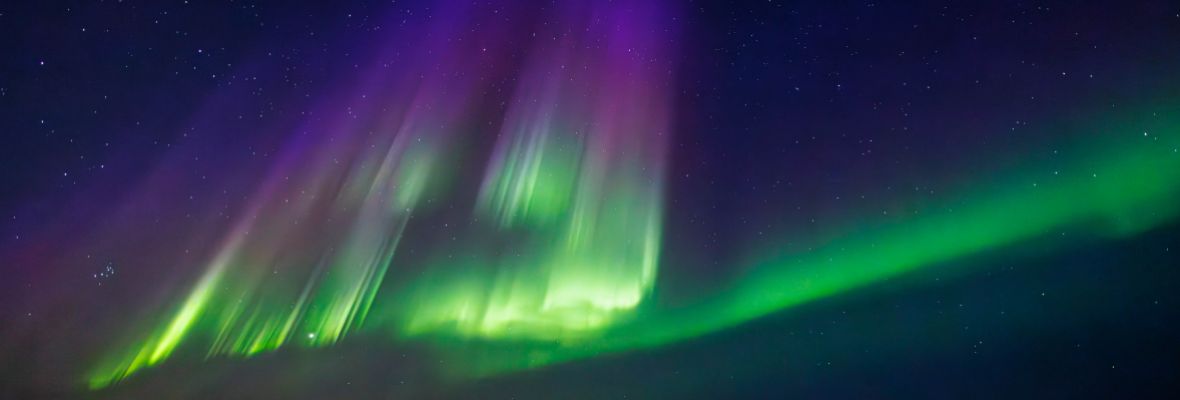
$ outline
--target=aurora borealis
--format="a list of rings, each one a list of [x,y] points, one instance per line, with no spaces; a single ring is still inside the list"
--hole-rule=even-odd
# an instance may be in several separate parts
[[[91,388],[101,388],[164,361],[189,341],[209,356],[250,356],[287,345],[328,346],[363,328],[387,330],[396,337],[444,334],[484,338],[565,341],[602,329],[637,307],[654,285],[660,238],[660,179],[666,125],[659,71],[627,53],[659,54],[660,39],[646,30],[656,16],[644,7],[599,10],[589,5],[558,10],[565,26],[587,25],[584,36],[574,34],[554,44],[540,43],[534,57],[527,57],[487,167],[460,165],[446,151],[461,144],[471,110],[461,106],[474,101],[474,83],[447,79],[467,60],[462,55],[442,62],[426,62],[421,71],[430,75],[415,94],[391,93],[388,105],[352,111],[346,120],[329,123],[321,137],[311,137],[282,155],[303,165],[279,164],[208,260],[203,275],[169,315],[126,352],[99,366],[89,379]],[[411,218],[422,213],[424,193],[430,189],[447,196],[463,196],[438,173],[444,163],[456,168],[488,171],[479,184],[473,204],[471,232],[461,232],[434,253],[408,261],[395,257]],[[447,36],[467,25],[447,20],[429,28]],[[379,69],[361,87],[383,86],[392,73]],[[404,288],[380,291],[387,276],[396,279]],[[403,270],[420,266],[416,276],[389,269],[396,264]],[[586,72],[566,72],[566,64],[583,65]],[[581,21],[586,13],[603,13],[601,20]],[[471,49],[431,47],[457,55]],[[573,52],[591,42],[597,52]],[[623,101],[608,97],[625,92]]]
[[[1112,11],[1100,5],[1029,4],[683,4],[664,1],[488,3],[442,0],[389,5],[359,1],[336,5],[44,5],[0,10],[0,19],[60,14],[73,33],[34,38],[44,28],[30,17],[13,37],[65,46],[110,68],[85,75],[70,58],[7,61],[0,85],[10,164],[29,166],[6,174],[11,212],[0,253],[10,266],[3,289],[1,397],[595,398],[902,397],[1158,396],[1171,390],[1178,348],[1164,339],[1180,332],[1175,251],[1180,223],[1180,51],[1180,7],[1162,2],[1123,7],[1118,21],[1088,22]],[[163,21],[173,36],[144,35]]]

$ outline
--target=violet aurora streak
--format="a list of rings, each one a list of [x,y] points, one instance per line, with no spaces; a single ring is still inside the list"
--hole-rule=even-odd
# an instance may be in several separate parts
[[[811,301],[954,259],[1052,235],[1055,229],[1080,226],[1100,237],[1129,236],[1174,219],[1180,203],[1180,124],[1177,103],[1162,102],[1131,112],[1096,117],[1091,129],[1125,134],[1079,142],[1062,173],[1044,177],[1038,165],[980,180],[988,182],[967,193],[954,193],[909,215],[873,221],[808,251],[782,251],[772,245],[751,249],[753,262],[735,281],[687,306],[666,310],[656,301],[658,276],[678,269],[660,262],[663,241],[672,234],[663,229],[668,141],[673,132],[672,63],[675,12],[657,3],[620,2],[588,5],[561,4],[548,12],[550,22],[524,34],[505,21],[474,17],[459,6],[415,35],[413,63],[362,65],[355,84],[339,89],[341,98],[362,94],[368,99],[338,116],[310,118],[294,129],[251,196],[210,251],[191,257],[197,277],[147,322],[130,325],[82,377],[91,389],[102,389],[176,357],[247,357],[286,348],[326,348],[360,332],[431,343],[440,353],[466,361],[451,374],[473,376],[531,368],[613,352],[657,346],[707,334]],[[520,53],[514,68],[478,68],[487,53]],[[494,108],[489,81],[511,76],[503,104]],[[447,224],[446,233],[420,237],[422,223]],[[462,219],[438,216],[447,207],[464,210]],[[483,123],[489,108],[496,109],[494,129]],[[476,24],[490,32],[483,40],[468,28]]]

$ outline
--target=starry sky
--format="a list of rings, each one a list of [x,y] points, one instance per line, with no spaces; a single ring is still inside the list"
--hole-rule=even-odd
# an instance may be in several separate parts
[[[190,2],[33,2],[0,5],[0,162],[0,398],[41,398],[1170,398],[1180,369],[1180,128],[1180,5],[1175,1],[1104,2],[814,1],[489,1]]]

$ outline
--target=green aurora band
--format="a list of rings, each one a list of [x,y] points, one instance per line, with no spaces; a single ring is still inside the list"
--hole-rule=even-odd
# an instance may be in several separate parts
[[[771,248],[740,277],[713,296],[674,310],[650,306],[630,319],[614,324],[591,337],[579,337],[563,343],[516,342],[507,344],[488,341],[474,345],[439,339],[436,349],[463,361],[458,369],[449,371],[459,377],[481,376],[537,367],[609,353],[660,346],[715,332],[820,299],[837,295],[921,269],[940,266],[970,256],[1032,240],[1061,241],[1062,231],[1071,231],[1070,237],[1128,237],[1173,220],[1180,212],[1180,128],[1180,106],[1167,106],[1142,117],[1075,135],[1082,143],[1065,151],[1076,156],[1063,163],[1051,165],[1025,165],[1022,173],[988,181],[990,185],[928,205],[918,206],[913,214],[887,220],[859,222],[853,231],[805,252],[784,252]]]

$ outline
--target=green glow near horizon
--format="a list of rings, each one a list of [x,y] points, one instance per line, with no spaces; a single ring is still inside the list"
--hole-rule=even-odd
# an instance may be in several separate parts
[[[411,290],[415,293],[407,302],[410,308],[402,313],[408,317],[397,329],[405,335],[443,334],[470,337],[562,341],[580,338],[608,326],[637,307],[654,285],[659,247],[659,215],[653,191],[616,186],[609,196],[584,188],[574,202],[603,202],[594,206],[574,207],[565,212],[564,222],[534,228],[527,234],[515,233],[523,238],[498,256],[489,255],[487,251],[474,251],[458,262],[442,262]],[[614,211],[614,216],[581,214],[604,206]],[[578,220],[595,220],[597,225],[574,224]]]

